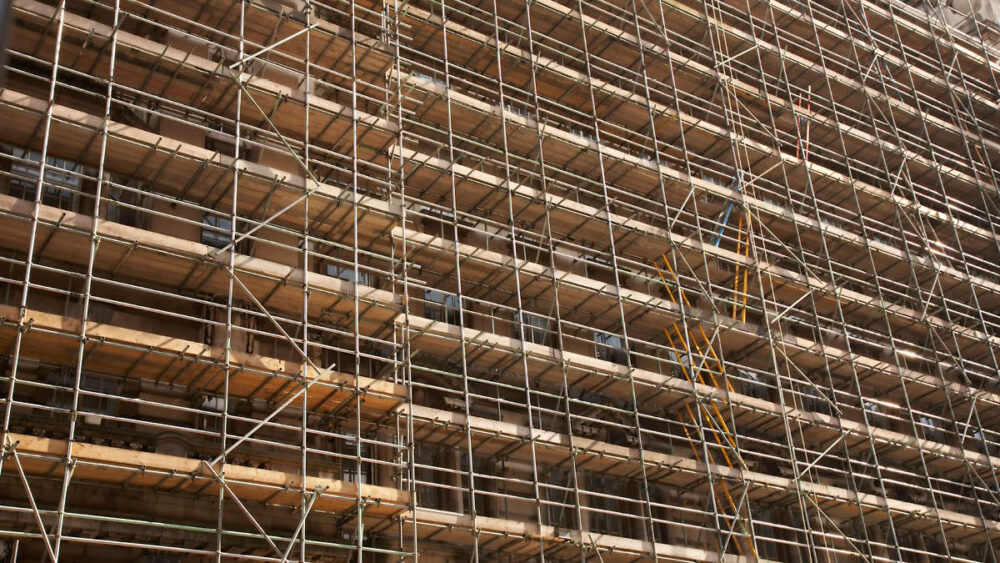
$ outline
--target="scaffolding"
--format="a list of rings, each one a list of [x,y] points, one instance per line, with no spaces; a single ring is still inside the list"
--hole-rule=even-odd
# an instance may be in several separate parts
[[[0,102],[0,372],[3,411],[0,518],[0,561],[393,561],[931,561],[997,562],[1000,551],[1000,57],[997,28],[979,4],[889,0],[11,0]]]

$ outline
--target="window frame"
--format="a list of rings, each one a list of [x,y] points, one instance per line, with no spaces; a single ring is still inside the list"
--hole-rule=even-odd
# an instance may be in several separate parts
[[[551,320],[547,317],[526,311],[522,311],[520,315],[515,311],[513,315],[514,337],[518,339],[535,344],[546,346],[551,346],[552,339]]]
[[[69,211],[77,211],[79,195],[83,190],[82,164],[51,155],[46,155],[41,204]],[[39,152],[14,146],[10,152],[11,157],[8,184],[8,195],[31,202],[35,200],[42,160]]]
[[[593,341],[595,349],[595,357],[600,360],[607,361],[625,366],[630,366],[629,352],[626,346],[624,337],[619,335],[602,331],[594,331],[593,336]],[[617,344],[612,344],[612,342],[617,342]]]
[[[200,242],[208,246],[219,249],[224,248],[229,245],[232,240],[230,235],[233,229],[233,222],[232,217],[208,212],[203,212],[201,222]],[[222,223],[226,223],[225,227]]]
[[[353,266],[344,265],[328,260],[321,261],[320,273],[327,276],[358,285],[362,285],[370,287],[375,287],[375,278],[370,271],[363,269],[360,265],[356,270]]]
[[[424,288],[424,316],[431,320],[461,327],[460,302],[457,295],[434,289]]]

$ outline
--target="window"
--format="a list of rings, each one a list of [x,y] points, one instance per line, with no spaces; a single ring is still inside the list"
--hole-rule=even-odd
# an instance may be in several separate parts
[[[940,428],[935,419],[928,415],[919,415],[918,419],[918,423],[925,439],[933,441],[943,441],[943,437]]]
[[[81,189],[81,166],[77,163],[47,155],[42,200],[42,204],[67,210],[75,210],[77,194]],[[9,186],[9,195],[34,202],[38,183],[41,153],[15,148],[11,151],[14,158],[10,168],[11,176]],[[18,159],[30,161],[30,163],[17,161]]]
[[[600,273],[610,275],[614,270],[614,265],[612,261],[602,256],[588,254],[580,257],[584,264],[586,275],[589,277],[594,278]]]
[[[626,350],[624,339],[619,336],[600,332],[594,332],[595,352],[595,356],[599,359],[623,365],[629,365],[628,354]]]
[[[342,280],[367,286],[374,287],[373,278],[370,272],[360,269],[356,270],[350,266],[343,266],[325,261],[323,265],[322,273],[328,276],[334,277]]]
[[[428,319],[447,323],[458,326],[460,325],[459,304],[457,296],[434,290],[426,289],[424,293],[425,303],[425,315]]]
[[[762,375],[758,372],[740,369],[742,370],[738,370],[739,382],[738,387],[743,394],[760,399],[769,399],[769,391],[765,383]]]
[[[509,232],[506,232],[501,235],[507,242],[510,247],[512,254],[515,245],[517,249],[516,257],[520,260],[529,261],[539,263],[548,263],[550,258],[549,250],[548,246],[543,238],[533,233],[524,233],[516,232],[512,240]]]
[[[619,503],[617,499],[597,495],[617,495],[617,488],[621,483],[620,479],[609,477],[605,475],[591,474],[587,482],[587,491],[598,494],[587,494],[589,511],[589,531],[613,535],[621,535],[621,524],[620,517],[615,513],[619,512]]]
[[[575,527],[574,520],[573,498],[571,478],[568,472],[553,468],[547,475],[547,482],[543,484],[546,500],[547,523],[556,528],[557,532],[566,533],[566,530],[571,530]]]
[[[341,446],[340,452],[348,457],[342,458],[342,476],[343,480],[353,483],[368,484],[371,482],[371,463],[363,460],[370,457],[370,445],[362,441],[360,445],[360,455],[362,459],[360,464],[361,470],[357,471],[358,465],[358,443],[353,435],[351,438],[340,440]]]
[[[504,109],[509,112],[525,117],[529,117],[529,112],[527,108],[524,108],[511,102],[509,102],[504,104]]]
[[[120,394],[120,383],[117,379],[89,373],[82,373],[80,384],[81,392],[78,403],[78,410],[84,413],[95,414],[113,415],[117,414],[118,400],[113,398],[88,394],[88,392],[113,396]],[[72,408],[73,390],[76,382],[75,373],[72,369],[52,370],[47,376],[48,383],[60,387],[55,393],[52,405],[58,408],[68,409]]]
[[[230,235],[233,228],[233,223],[230,217],[226,215],[217,215],[209,213],[204,213],[202,218],[201,243],[220,249],[227,247],[230,243]],[[250,235],[240,241],[241,234],[237,225],[236,236],[235,254],[252,255],[254,248],[254,240]]]
[[[469,456],[465,453],[459,453],[458,474],[460,478],[461,496],[461,511],[466,514],[470,514],[474,508],[477,513],[483,516],[489,517],[498,515],[495,509],[496,502],[492,496],[486,493],[483,484],[491,481],[489,474],[496,470],[491,458],[474,455],[472,459],[472,468],[469,464]],[[474,507],[469,495],[469,485],[470,471],[477,484],[475,488]]]
[[[626,267],[619,260],[617,263],[605,255],[591,254],[586,254],[579,257],[584,267],[585,276],[589,278],[611,284],[616,284],[622,286],[627,286],[631,279],[643,280],[643,276],[637,272]]]
[[[449,240],[455,240],[456,228],[459,240],[464,240],[475,224],[461,217],[457,217],[451,210],[421,205],[414,210],[419,217],[423,228],[426,233]]]
[[[144,228],[146,216],[142,209],[148,207],[146,199],[141,191],[133,189],[109,185],[107,192],[107,220],[129,226]]]
[[[229,245],[231,239],[230,234],[232,230],[232,220],[228,217],[223,217],[205,213],[202,220],[201,243],[217,248],[223,248]]]
[[[216,123],[209,123],[208,125],[212,130],[206,132],[204,143],[204,148],[218,153],[224,156],[233,156],[235,152],[235,132],[227,125]],[[256,147],[252,145],[244,138],[240,143],[240,148],[238,158],[250,161],[256,161]],[[252,72],[248,68],[247,72]]]
[[[767,506],[754,506],[753,510],[754,530],[757,536],[757,548],[761,551],[760,556],[773,560],[780,559],[777,542],[762,540],[765,538],[774,538],[778,537],[776,527],[773,526],[774,518],[771,507]]]
[[[516,312],[514,315],[514,332],[515,338],[542,345],[549,346],[551,342],[550,325],[549,320],[544,317],[526,312],[523,312],[521,316],[523,320],[523,328]]]
[[[833,415],[832,407],[829,401],[821,395],[819,391],[813,386],[806,385],[802,387],[802,408],[808,411],[817,412],[828,415]]]
[[[888,428],[888,420],[883,412],[885,412],[882,406],[866,399],[862,399],[864,407],[867,412],[867,419],[869,424],[875,426],[883,428]]]
[[[1000,448],[993,444],[989,438],[985,435],[983,430],[977,429],[972,432],[972,436],[981,452],[986,455],[996,456],[1000,452]]]
[[[446,83],[438,78],[434,77],[419,71],[413,71],[413,76],[427,80],[434,84],[442,87],[446,87]]]
[[[436,485],[440,484],[442,480],[434,469],[438,467],[436,446],[424,443],[416,443],[414,447],[415,475],[417,481],[416,488],[418,505],[422,507],[436,509],[441,508],[441,503],[439,499],[439,489]]]

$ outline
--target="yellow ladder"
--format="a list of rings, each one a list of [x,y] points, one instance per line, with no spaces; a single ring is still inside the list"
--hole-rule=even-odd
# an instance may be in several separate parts
[[[715,374],[723,374],[723,366],[700,322],[693,321],[685,331],[677,322],[664,330],[669,345],[675,350],[682,350],[688,362],[679,361],[680,368],[686,379],[722,389]],[[691,426],[701,427],[703,437],[707,432],[712,435],[727,466],[733,468],[745,466],[732,434],[719,407],[720,400],[711,400],[708,404],[697,402],[702,413],[701,422],[689,403],[678,409],[677,413],[679,420],[689,422]],[[726,482],[720,479],[717,486],[713,488],[716,503],[720,511],[727,510],[732,519],[730,534],[738,523],[746,536],[750,533]],[[745,321],[746,291],[749,280],[748,268],[738,268],[734,280],[732,317]],[[654,265],[669,298],[676,303],[682,302],[690,308],[691,304],[681,288],[678,277],[665,254],[661,254],[665,268],[671,277],[676,288],[676,295],[659,264],[654,261]],[[747,256],[750,242],[743,235],[744,219],[742,213],[739,218],[737,252]],[[755,560],[757,555],[751,537],[745,537],[743,542],[733,542],[740,556],[745,555],[745,549]],[[696,444],[697,436],[692,436],[688,426],[683,426],[684,431],[695,458],[700,458]],[[710,364],[710,368],[704,371],[695,363],[692,348],[698,357],[705,358],[704,363]],[[707,446],[705,463],[716,464],[716,457]],[[733,391],[731,384],[725,379],[726,390]],[[707,371],[707,381],[703,374]]]

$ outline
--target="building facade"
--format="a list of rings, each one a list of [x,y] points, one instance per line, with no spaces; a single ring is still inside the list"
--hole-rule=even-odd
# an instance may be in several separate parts
[[[3,420],[0,510],[0,560],[188,562],[209,560],[499,562],[532,561],[997,561],[1000,550],[1000,55],[990,2],[909,5],[896,0],[11,0],[0,110],[0,366]]]

